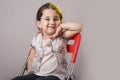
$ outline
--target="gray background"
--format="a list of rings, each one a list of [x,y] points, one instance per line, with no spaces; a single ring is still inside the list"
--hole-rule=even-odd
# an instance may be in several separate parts
[[[58,4],[63,11],[64,20],[62,21],[66,22],[73,21],[77,21],[81,22],[84,26],[82,33],[82,38],[81,45],[79,51],[78,57],[77,58],[77,62],[75,66],[75,72],[77,79],[78,80],[120,80],[120,35],[119,37],[120,31],[120,1],[118,0],[0,0],[0,80],[9,80],[13,77],[19,75],[23,64],[25,60],[30,47],[30,45],[32,38],[36,32],[37,32],[35,19],[38,8],[42,5],[47,2],[53,2]]]

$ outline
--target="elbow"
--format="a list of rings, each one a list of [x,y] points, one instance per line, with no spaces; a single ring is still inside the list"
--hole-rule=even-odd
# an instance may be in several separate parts
[[[78,32],[81,32],[83,28],[83,24],[79,23],[78,24]]]

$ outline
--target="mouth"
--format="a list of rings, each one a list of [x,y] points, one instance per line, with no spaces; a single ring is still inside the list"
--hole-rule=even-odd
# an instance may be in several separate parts
[[[55,29],[57,27],[53,26],[48,26],[49,29]]]

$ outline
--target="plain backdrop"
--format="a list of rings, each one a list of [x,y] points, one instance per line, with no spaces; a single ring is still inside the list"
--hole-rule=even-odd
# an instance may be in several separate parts
[[[35,19],[38,8],[42,5],[47,2],[53,2],[57,4],[62,10],[64,18],[63,17],[63,22],[69,22],[73,21],[80,22],[82,23],[84,27],[82,33],[81,31],[82,37],[82,38],[78,56],[77,57],[77,62],[76,62],[74,71],[76,76],[76,80],[120,80],[120,27],[120,4],[119,6],[120,1],[118,0],[0,0],[0,80],[9,80],[14,77],[18,75],[19,75],[30,48],[32,38],[35,34],[37,31],[36,23]]]

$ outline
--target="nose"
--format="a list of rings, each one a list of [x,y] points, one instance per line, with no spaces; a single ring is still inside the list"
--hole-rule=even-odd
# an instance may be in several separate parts
[[[51,19],[50,22],[50,24],[55,24],[55,23],[54,19]]]

